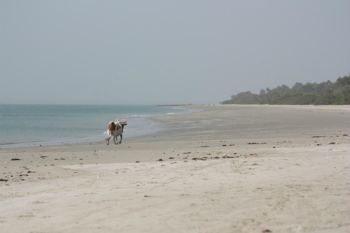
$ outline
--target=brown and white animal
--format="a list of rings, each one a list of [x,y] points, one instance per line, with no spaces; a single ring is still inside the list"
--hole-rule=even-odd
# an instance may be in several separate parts
[[[106,140],[106,144],[109,145],[109,142],[112,137],[113,137],[114,144],[120,144],[122,143],[123,133],[124,128],[127,124],[127,122],[126,121],[122,121],[116,120],[117,121],[112,121],[108,122],[107,127],[107,132],[106,130],[107,136],[105,140]],[[118,143],[117,140],[118,136],[120,136],[120,140]]]

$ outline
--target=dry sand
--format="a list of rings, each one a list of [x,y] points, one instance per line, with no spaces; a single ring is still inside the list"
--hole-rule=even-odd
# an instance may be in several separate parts
[[[350,106],[197,106],[192,113],[159,117],[154,120],[167,126],[167,130],[148,136],[124,140],[124,144],[105,146],[103,142],[94,144],[31,148],[0,149],[0,232],[8,233],[85,232],[221,232],[350,232]]]

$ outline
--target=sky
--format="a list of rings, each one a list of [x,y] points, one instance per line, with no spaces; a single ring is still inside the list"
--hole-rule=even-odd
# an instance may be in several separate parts
[[[237,93],[248,90],[256,92],[263,88],[272,88],[282,84],[292,85],[296,82],[321,82],[350,74],[350,0],[344,0],[210,0],[138,0],[119,1],[97,0],[62,0],[58,1],[48,0],[0,0],[0,104],[138,104],[217,103]]]

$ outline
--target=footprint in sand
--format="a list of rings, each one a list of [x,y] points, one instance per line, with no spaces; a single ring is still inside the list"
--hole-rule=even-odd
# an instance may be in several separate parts
[[[28,214],[23,214],[18,216],[17,219],[26,219],[34,217],[34,214],[32,213],[26,213]]]

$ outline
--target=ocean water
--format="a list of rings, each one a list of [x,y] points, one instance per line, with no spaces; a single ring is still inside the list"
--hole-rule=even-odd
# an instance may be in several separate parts
[[[161,126],[148,119],[153,116],[165,114],[173,114],[185,111],[187,110],[183,107],[149,106],[123,105],[115,105],[111,106],[103,105],[33,105],[0,105],[0,148],[5,148],[31,146],[48,145],[70,144],[86,142],[95,142],[104,140],[104,134],[106,125],[108,121],[118,119],[124,119],[128,121],[128,125],[125,129],[124,134],[124,138],[139,136],[155,132],[161,129]]]

